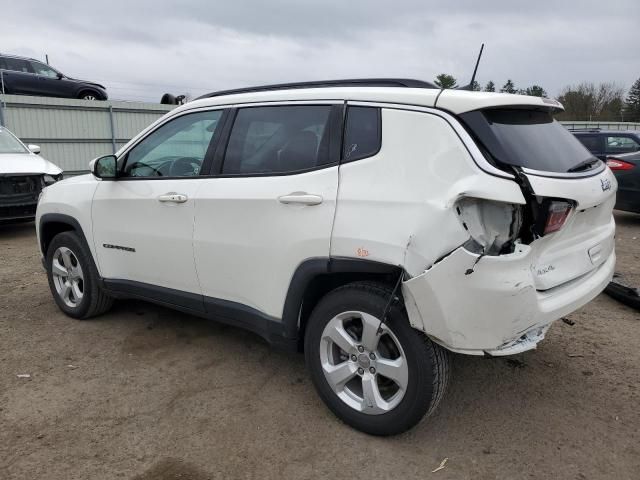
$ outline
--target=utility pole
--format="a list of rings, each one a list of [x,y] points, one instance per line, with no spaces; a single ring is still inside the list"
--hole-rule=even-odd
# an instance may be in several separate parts
[[[49,59],[48,54],[45,54],[46,62],[47,65],[49,65]]]

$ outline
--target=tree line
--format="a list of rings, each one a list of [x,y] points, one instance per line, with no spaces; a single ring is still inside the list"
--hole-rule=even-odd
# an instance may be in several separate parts
[[[640,122],[640,78],[634,82],[625,99],[625,89],[611,82],[597,84],[586,82],[564,87],[557,98],[563,104],[565,111],[557,115],[559,120],[594,121],[613,121]],[[470,87],[475,91],[496,92],[544,97],[548,96],[544,88],[536,84],[523,88],[517,88],[512,80],[508,79],[504,85],[498,90],[494,81],[488,81],[484,88],[475,80]],[[458,87],[457,79],[450,74],[442,73],[436,77],[435,84],[441,88],[453,89]]]

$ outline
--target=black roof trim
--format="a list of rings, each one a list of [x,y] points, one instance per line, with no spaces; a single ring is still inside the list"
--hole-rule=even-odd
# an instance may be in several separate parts
[[[592,133],[597,134],[597,133],[610,135],[621,134],[629,134],[637,136],[640,135],[640,130],[630,129],[622,130],[614,129],[610,129],[595,127],[597,128],[568,128],[569,131],[573,133]],[[606,121],[602,123],[607,123]]]
[[[579,128],[568,128],[568,130],[572,132],[587,133],[599,133],[604,131],[601,128],[597,127],[581,127]]]
[[[413,79],[379,78],[372,78],[368,79],[355,79],[329,80],[289,83],[278,84],[259,86],[212,92],[201,96],[196,99],[200,99],[235,94],[268,91],[297,89],[331,87],[347,87],[352,86],[375,87],[393,87],[416,88],[439,89],[436,85],[425,81]]]
[[[29,57],[19,55],[3,53],[4,52],[0,52],[0,56],[10,58],[14,58],[26,60],[32,60],[41,62],[39,60]]]

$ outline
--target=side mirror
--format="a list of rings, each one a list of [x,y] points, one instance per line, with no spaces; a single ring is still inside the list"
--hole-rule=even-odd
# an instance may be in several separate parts
[[[62,73],[58,72],[57,71],[57,75],[56,75],[59,80],[60,80],[65,77],[64,76]]]
[[[35,154],[39,154],[41,151],[41,150],[40,146],[32,144],[27,145],[27,147],[31,152]]]
[[[114,155],[107,155],[96,159],[91,162],[90,167],[93,175],[97,178],[108,180],[114,180],[117,176],[117,157]]]

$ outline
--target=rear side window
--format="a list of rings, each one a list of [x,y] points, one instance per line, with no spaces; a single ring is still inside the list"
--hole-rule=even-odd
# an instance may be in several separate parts
[[[375,155],[380,150],[381,144],[381,126],[380,109],[373,107],[354,107],[348,107],[347,112],[343,146],[343,161],[346,162],[357,160]]]
[[[222,174],[281,174],[314,168],[329,163],[329,126],[331,106],[304,105],[300,106],[249,107],[238,111],[228,142],[222,170]]]
[[[6,57],[4,59],[6,65],[6,69],[19,72],[32,73],[34,72],[31,66],[30,62],[21,59]]]
[[[632,138],[628,136],[606,136],[606,153],[625,153],[638,151],[640,149],[640,145]]]
[[[571,171],[583,171],[598,165],[599,161],[564,127],[546,111],[517,109],[493,109],[466,113],[460,116],[471,131],[496,163],[528,168],[534,170],[558,173],[565,173]]]

